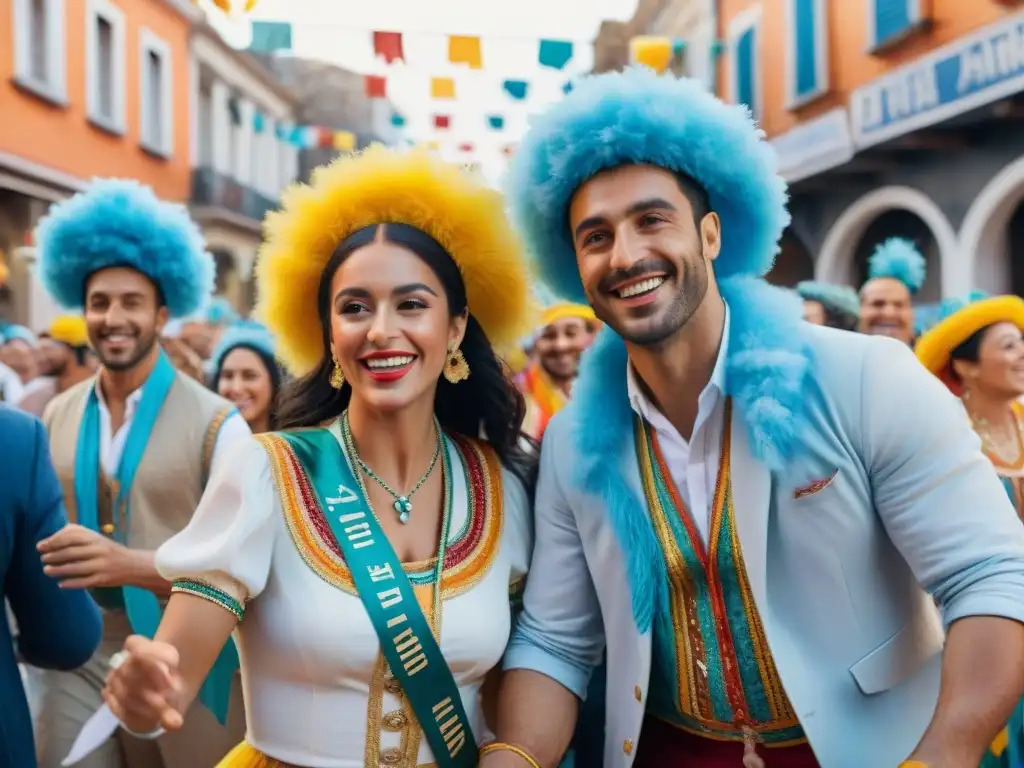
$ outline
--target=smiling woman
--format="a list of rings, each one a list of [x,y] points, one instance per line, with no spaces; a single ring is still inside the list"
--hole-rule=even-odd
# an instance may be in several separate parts
[[[214,477],[190,527],[157,553],[158,567],[176,586],[155,641],[135,639],[107,686],[110,707],[134,731],[179,727],[195,690],[231,632],[238,634],[247,700],[247,737],[222,766],[327,765],[349,768],[366,765],[477,766],[478,745],[490,737],[481,690],[503,655],[532,550],[531,465],[519,446],[524,403],[490,344],[515,342],[530,325],[526,267],[499,196],[470,175],[425,153],[398,153],[376,148],[317,171],[311,185],[287,192],[281,212],[270,217],[259,263],[260,312],[277,339],[277,353],[297,377],[283,391],[276,432],[257,436],[240,448],[229,470]],[[239,406],[256,400],[239,392]],[[171,674],[151,674],[159,665]]]
[[[255,434],[269,431],[277,425],[275,405],[283,380],[283,373],[275,358],[273,338],[264,327],[256,323],[244,322],[230,326],[222,336],[212,356],[214,373],[211,385],[220,395],[235,404],[242,416]]]

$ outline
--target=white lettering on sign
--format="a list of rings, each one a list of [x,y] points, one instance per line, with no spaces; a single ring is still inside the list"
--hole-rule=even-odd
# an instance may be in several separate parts
[[[959,58],[959,73],[957,88],[959,94],[983,87],[1000,80],[1011,77],[1024,71],[1024,29],[1015,28],[1005,33],[973,45],[962,52]]]

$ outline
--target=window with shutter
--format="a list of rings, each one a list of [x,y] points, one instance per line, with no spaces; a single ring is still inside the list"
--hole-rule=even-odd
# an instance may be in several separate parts
[[[731,93],[732,101],[746,105],[756,119],[760,119],[763,106],[762,101],[762,87],[759,70],[761,6],[755,5],[734,17],[729,23],[727,33],[727,48],[731,73]]]
[[[787,0],[789,4],[789,16],[787,25],[790,31],[790,42],[788,75],[788,99],[790,108],[798,107],[828,91],[828,46],[826,17],[827,7],[825,0]]]
[[[921,21],[920,0],[868,0],[869,10],[869,32],[873,33],[869,42],[870,48],[877,48],[902,37]]]
[[[755,39],[756,31],[754,27],[750,27],[740,35],[736,43],[736,81],[737,85],[736,92],[738,102],[745,104],[753,111],[756,105],[754,81],[755,75],[754,69],[755,65]]]

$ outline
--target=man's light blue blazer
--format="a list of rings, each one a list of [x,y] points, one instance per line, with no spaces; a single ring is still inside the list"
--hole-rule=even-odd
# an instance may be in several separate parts
[[[41,421],[30,415],[0,404],[0,583],[18,624],[17,648],[26,662],[37,667],[71,670],[87,662],[101,641],[101,614],[87,591],[61,589],[55,580],[44,574],[36,544],[67,525],[62,491],[50,460],[49,443]],[[32,725],[6,612],[0,608],[0,768],[32,768],[36,765]]]
[[[822,768],[893,768],[910,754],[929,722],[937,700],[944,627],[965,616],[994,615],[1024,622],[1024,529],[957,401],[900,342],[800,324],[774,336],[758,331],[757,312],[729,302],[731,321],[726,387],[734,402],[731,457],[734,510],[750,584],[780,676]],[[664,604],[664,569],[644,502],[625,387],[626,349],[619,338],[605,331],[587,358],[571,404],[551,422],[544,439],[536,509],[535,549],[521,618],[507,652],[505,667],[539,670],[583,698],[592,669],[608,650],[604,768],[628,768],[637,752],[651,678],[651,614]]]

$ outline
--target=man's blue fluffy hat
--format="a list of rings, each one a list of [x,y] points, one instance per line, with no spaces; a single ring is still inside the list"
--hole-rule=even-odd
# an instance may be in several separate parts
[[[160,201],[151,189],[133,180],[97,179],[83,192],[53,207],[39,225],[37,235],[39,272],[44,286],[59,304],[70,310],[83,307],[87,278],[98,270],[119,266],[132,268],[147,276],[159,287],[172,317],[184,317],[197,310],[212,290],[214,278],[214,262],[205,249],[202,234],[183,206]]]
[[[646,164],[689,175],[707,191],[711,208],[721,217],[722,247],[714,268],[717,279],[738,275],[763,276],[772,266],[783,230],[789,223],[786,184],[777,172],[775,155],[745,106],[725,104],[694,80],[659,74],[645,68],[630,68],[622,72],[585,77],[567,97],[532,120],[530,128],[512,160],[507,181],[513,216],[538,263],[541,275],[554,290],[568,300],[586,303],[567,220],[570,198],[585,181],[601,171],[629,164]]]
[[[869,280],[880,278],[891,278],[903,283],[912,294],[916,294],[925,282],[926,274],[926,260],[913,242],[904,238],[891,237],[877,246],[869,258]]]

